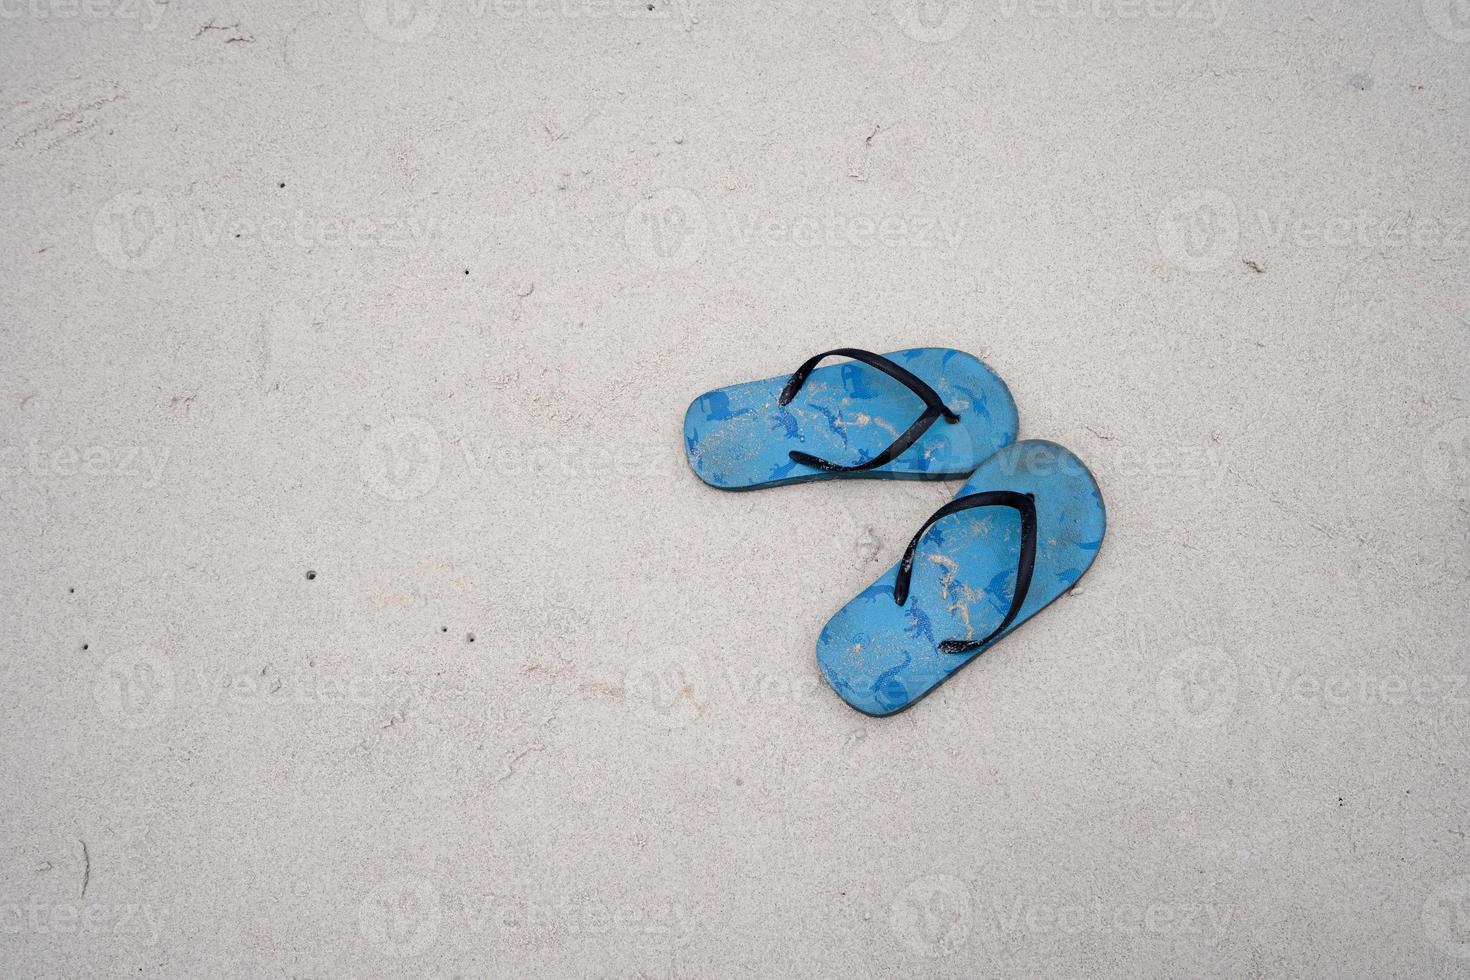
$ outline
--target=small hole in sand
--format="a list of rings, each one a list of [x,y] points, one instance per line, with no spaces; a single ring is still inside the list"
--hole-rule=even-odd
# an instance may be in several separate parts
[[[475,642],[475,633],[468,633],[466,638],[468,642],[472,643]]]
[[[85,651],[89,649],[89,644],[84,642],[81,646],[81,650]]]
[[[286,184],[284,181],[280,182],[279,181],[278,187],[282,189],[286,188]]]
[[[317,576],[316,571],[312,570],[307,570],[305,574],[305,578],[309,581],[315,580]]]

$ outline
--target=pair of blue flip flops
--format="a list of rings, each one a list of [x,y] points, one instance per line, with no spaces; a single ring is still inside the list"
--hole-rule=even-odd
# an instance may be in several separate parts
[[[834,615],[818,636],[817,661],[825,679],[850,706],[872,716],[890,715],[909,707],[1077,583],[1096,557],[1107,523],[1100,491],[1088,468],[1062,445],[1038,440],[1017,441],[1017,409],[1007,387],[989,367],[969,353],[941,348],[915,348],[882,355],[844,347],[813,356],[793,374],[716,389],[693,400],[684,419],[688,462],[702,481],[724,490],[745,490],[832,478],[967,479],[954,499],[923,522],[900,561]],[[839,355],[852,360],[823,367],[818,362]]]

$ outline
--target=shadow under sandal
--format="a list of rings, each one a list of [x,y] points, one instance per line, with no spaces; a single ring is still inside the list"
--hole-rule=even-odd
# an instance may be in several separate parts
[[[1076,584],[1096,558],[1107,523],[1100,491],[1091,473],[1076,456],[1055,443],[1029,439],[1003,448],[983,463],[951,502],[934,513],[913,537],[901,561],[833,616],[820,634],[816,659],[827,682],[851,707],[875,717],[896,713],[912,705]]]
[[[942,348],[916,348],[880,355],[853,348],[840,348],[810,357],[794,374],[718,388],[696,398],[685,413],[684,432],[687,459],[699,479],[720,489],[742,490],[835,478],[958,479],[969,475],[981,461],[1016,438],[1017,410],[1007,387],[987,365],[966,352]],[[819,361],[838,355],[854,360],[818,368]]]

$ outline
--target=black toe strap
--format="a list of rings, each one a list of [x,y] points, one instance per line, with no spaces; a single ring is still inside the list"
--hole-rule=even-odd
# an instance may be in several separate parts
[[[938,649],[947,654],[966,653],[984,646],[1010,626],[1019,612],[1027,595],[1034,570],[1037,539],[1037,516],[1033,494],[1008,491],[984,491],[956,498],[936,511],[919,530],[908,545],[898,571],[894,588],[894,600],[901,606],[905,604],[908,597],[915,551],[923,535],[937,522],[950,515],[976,507],[1005,506],[1018,510],[1021,517],[1021,549],[1012,601],[1000,625],[980,640],[949,639],[941,643]]]
[[[798,368],[781,391],[777,404],[784,406],[790,403],[820,361],[831,356],[846,356],[880,370],[904,384],[924,401],[925,409],[918,419],[888,447],[872,459],[859,464],[841,465],[798,451],[790,451],[789,457],[798,463],[831,472],[855,472],[879,467],[898,457],[918,440],[939,416],[954,425],[960,418],[945,405],[939,395],[925,382],[894,362],[880,355],[854,348],[840,348],[815,355]]]

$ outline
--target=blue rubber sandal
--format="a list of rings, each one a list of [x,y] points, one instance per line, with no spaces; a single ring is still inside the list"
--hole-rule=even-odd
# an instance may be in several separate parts
[[[837,613],[822,630],[817,645],[817,661],[826,680],[850,706],[868,715],[885,716],[906,709],[1076,584],[1094,561],[1104,536],[1106,518],[1100,491],[1091,473],[1077,457],[1056,443],[1029,440],[1006,446],[982,464],[950,503],[935,512],[912,539],[902,560]]]
[[[1007,387],[990,368],[969,353],[941,348],[917,348],[881,355],[844,347],[813,356],[793,374],[721,388],[697,397],[686,412],[684,427],[686,453],[693,471],[706,483],[724,490],[744,490],[841,477],[938,480],[963,478],[998,449],[1015,441],[1017,410]],[[853,361],[816,369],[817,362],[832,356],[848,356]]]

